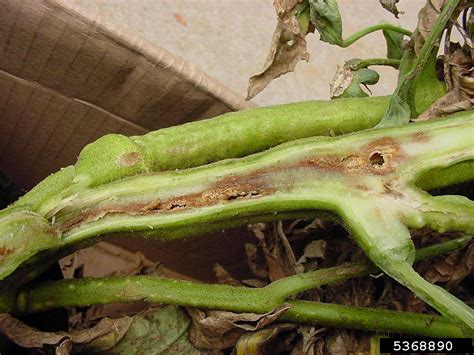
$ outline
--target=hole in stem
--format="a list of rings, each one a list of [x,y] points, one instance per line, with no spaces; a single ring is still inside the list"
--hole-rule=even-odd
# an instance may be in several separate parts
[[[377,152],[376,152],[372,154],[369,159],[371,165],[374,166],[382,166],[385,162],[383,155]]]

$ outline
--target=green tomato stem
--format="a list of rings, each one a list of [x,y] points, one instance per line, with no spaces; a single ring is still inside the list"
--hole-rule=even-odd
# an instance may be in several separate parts
[[[412,108],[408,104],[409,95],[414,95],[411,90],[415,85],[424,69],[432,58],[441,38],[446,25],[459,4],[459,0],[448,0],[436,20],[418,55],[414,57],[412,51],[405,51],[400,67],[398,84],[390,100],[389,108],[381,121],[377,126],[381,128],[388,127],[397,126],[408,123],[411,117],[414,113]]]
[[[355,262],[327,269],[318,270],[277,280],[264,288],[257,289],[224,285],[216,285],[198,284],[185,281],[146,276],[136,276],[96,279],[91,278],[67,280],[46,283],[21,290],[18,294],[12,293],[3,293],[0,312],[28,313],[39,312],[58,307],[87,306],[120,302],[130,302],[145,300],[149,302],[189,306],[238,312],[266,313],[286,302],[293,307],[283,315],[282,319],[292,321],[358,329],[397,332],[430,336],[464,336],[462,329],[440,317],[402,312],[397,312],[310,302],[292,301],[286,300],[291,295],[327,284],[377,272],[377,267],[368,262]],[[417,250],[416,260],[424,260],[466,246],[472,237],[466,236]],[[430,325],[426,326],[428,319]]]
[[[470,337],[472,333],[465,331],[453,322],[441,317],[419,314],[408,312],[399,312],[363,307],[352,307],[340,305],[303,301],[287,301],[291,308],[283,314],[279,319],[281,320],[301,323],[318,324],[319,326],[353,328],[367,331],[400,333],[432,337]]]
[[[474,160],[472,137],[474,130],[474,117],[472,112],[465,112],[440,120],[421,122],[390,129],[374,129],[337,137],[319,137],[290,142],[261,153],[238,159],[225,160],[212,164],[191,169],[139,175],[94,187],[58,194],[57,199],[42,207],[42,213],[32,216],[40,224],[47,220],[52,225],[51,238],[53,245],[40,242],[33,245],[36,255],[26,254],[25,250],[13,248],[0,265],[0,274],[3,279],[17,268],[28,264],[33,268],[46,263],[53,255],[95,242],[110,235],[127,233],[164,239],[183,238],[219,229],[253,222],[312,216],[319,211],[326,211],[339,216],[371,260],[385,272],[410,288],[419,296],[443,314],[472,328],[472,311],[454,297],[449,296],[451,304],[458,304],[450,311],[443,304],[448,298],[410,271],[414,256],[414,248],[407,227],[418,228],[429,226],[439,230],[456,230],[474,234],[473,223],[474,209],[466,199],[452,197],[441,199],[422,192],[414,184],[419,176],[431,170],[454,165],[464,161]],[[0,230],[8,229],[8,233],[2,233],[3,242],[7,247],[12,234],[19,245],[29,234],[24,231],[25,225],[8,223],[9,211],[3,211],[4,218],[0,218]],[[397,272],[397,264],[407,272]],[[455,183],[456,170],[450,180]],[[462,172],[460,179],[466,179],[466,173]],[[474,170],[469,175],[474,179]],[[434,297],[429,296],[432,288]]]
[[[398,59],[376,58],[371,58],[367,59],[355,60],[355,64],[351,67],[355,70],[368,67],[371,66],[390,66],[396,68],[400,67],[399,66],[401,61]]]
[[[406,29],[402,28],[398,26],[387,23],[381,23],[365,28],[355,33],[344,40],[343,41],[340,46],[345,48],[351,45],[355,42],[368,34],[381,30],[388,30],[404,34],[404,35],[411,36],[412,32]]]

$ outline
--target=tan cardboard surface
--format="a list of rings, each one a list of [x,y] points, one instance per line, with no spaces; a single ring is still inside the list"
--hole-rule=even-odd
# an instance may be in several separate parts
[[[84,145],[109,132],[114,132],[132,135],[193,120],[211,117],[230,111],[242,109],[253,105],[191,65],[164,50],[128,34],[119,33],[96,19],[90,19],[65,7],[60,2],[43,0],[0,0],[0,167],[23,188],[30,188],[50,173],[64,166],[74,163],[77,155]]]
[[[82,13],[98,15],[124,31],[135,34],[173,53],[198,66],[204,71],[242,95],[246,94],[248,78],[262,69],[270,47],[272,35],[276,24],[276,16],[272,0],[76,0],[62,0]],[[264,106],[298,101],[329,98],[329,84],[332,80],[339,65],[352,58],[370,58],[385,57],[386,51],[383,34],[379,31],[363,38],[347,48],[341,48],[319,41],[319,34],[310,34],[306,37],[310,59],[308,63],[301,61],[296,67],[295,72],[287,74],[275,80],[261,93],[251,100],[260,105]],[[337,0],[343,23],[344,39],[365,27],[384,21],[399,25],[411,30],[416,26],[418,10],[425,4],[427,0],[406,0],[398,2],[397,7],[405,13],[397,19],[380,5],[379,0]],[[393,92],[397,79],[397,73],[394,69],[386,67],[374,67],[381,75],[380,83],[369,88],[376,95],[385,95]],[[458,31],[452,31],[452,36],[456,35]]]

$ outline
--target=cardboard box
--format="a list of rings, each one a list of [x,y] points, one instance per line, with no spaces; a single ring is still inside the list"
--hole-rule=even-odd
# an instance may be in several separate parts
[[[134,135],[188,121],[211,117],[230,111],[243,109],[252,105],[236,94],[192,65],[160,48],[127,34],[121,33],[100,22],[78,14],[59,2],[43,0],[0,0],[0,167],[23,188],[29,189],[49,174],[64,166],[73,164],[80,150],[88,143],[107,133],[113,132]]]
[[[23,189],[28,190],[48,175],[62,167],[73,164],[80,150],[87,144],[108,133],[135,135],[188,121],[212,117],[226,112],[244,109],[253,105],[192,65],[160,48],[127,34],[121,33],[96,19],[91,19],[78,14],[60,2],[44,0],[0,0],[0,168]],[[214,259],[216,251],[232,253],[227,258],[236,260],[235,249],[209,246],[218,237],[210,236],[211,242],[200,241],[189,246],[189,261],[174,267],[197,272],[196,264]],[[143,248],[149,258],[166,258],[172,264],[175,253],[182,253],[183,245],[157,248],[150,248],[151,241],[139,242],[127,240],[119,243],[135,250]],[[237,239],[249,238],[238,233]],[[220,254],[219,260],[227,256]]]

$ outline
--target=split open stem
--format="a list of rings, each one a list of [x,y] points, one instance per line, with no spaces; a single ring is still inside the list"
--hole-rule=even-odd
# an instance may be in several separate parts
[[[292,142],[242,159],[228,160],[192,169],[134,176],[95,187],[60,194],[43,207],[44,214],[38,214],[18,205],[0,214],[0,228],[4,242],[11,248],[0,265],[1,277],[15,276],[14,270],[28,263],[33,267],[42,264],[58,251],[79,247],[117,233],[127,233],[164,239],[183,238],[224,228],[253,222],[312,216],[319,211],[326,211],[339,216],[370,259],[385,272],[407,286],[440,312],[472,329],[472,310],[447,292],[430,294],[436,287],[417,277],[411,266],[414,255],[414,247],[407,227],[416,228],[428,226],[438,230],[454,230],[473,234],[473,202],[459,196],[440,198],[423,193],[415,185],[418,178],[428,171],[474,160],[472,141],[474,118],[469,111],[441,120],[422,122],[390,129],[374,129],[334,138],[321,137]],[[460,174],[455,170],[449,174],[451,184],[458,179],[474,178],[474,171]],[[392,266],[400,262],[409,273],[400,273]],[[451,311],[442,303],[447,299],[454,306]]]

